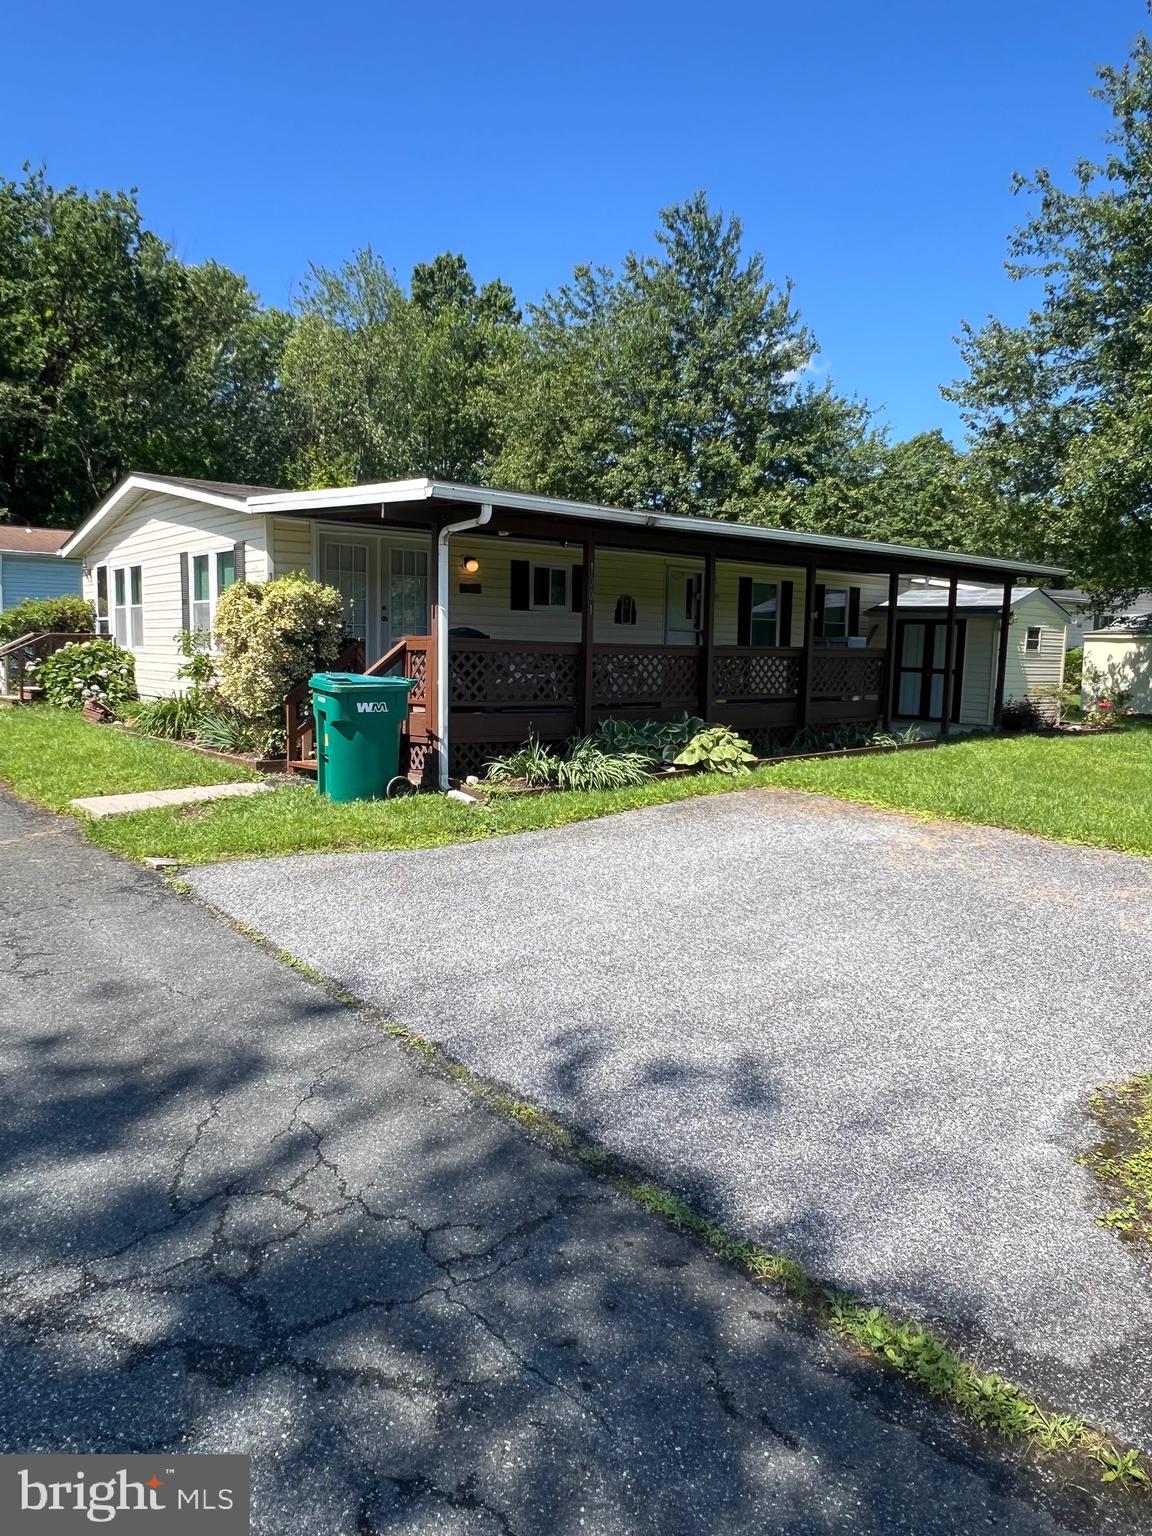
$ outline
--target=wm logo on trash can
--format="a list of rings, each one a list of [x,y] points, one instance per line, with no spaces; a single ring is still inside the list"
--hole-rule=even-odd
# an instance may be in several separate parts
[[[389,712],[389,708],[386,702],[370,702],[356,702],[356,709],[358,713],[385,713]]]

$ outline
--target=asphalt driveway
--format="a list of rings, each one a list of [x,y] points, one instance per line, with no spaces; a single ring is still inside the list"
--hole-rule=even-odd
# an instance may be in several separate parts
[[[929,1402],[802,1323],[792,1306],[749,1284],[583,1173],[530,1142],[380,1031],[159,879],[81,843],[74,825],[0,801],[0,1451],[247,1451],[253,1456],[255,1536],[833,1536],[947,1536],[994,1528],[1026,1536],[1125,1531],[1149,1509],[1114,1490],[1094,1505],[1043,1472],[1008,1461]]]
[[[1008,832],[915,820],[798,794],[753,791],[678,803],[560,829],[417,853],[345,855],[221,865],[192,872],[196,892],[338,980],[351,991],[703,1201],[729,1223],[801,1258],[817,1275],[943,1324],[986,1364],[1152,1448],[1149,1276],[1135,1253],[1094,1223],[1100,1199],[1074,1155],[1093,1135],[1084,1111],[1094,1086],[1152,1065],[1152,864],[1132,857],[1060,846]]]

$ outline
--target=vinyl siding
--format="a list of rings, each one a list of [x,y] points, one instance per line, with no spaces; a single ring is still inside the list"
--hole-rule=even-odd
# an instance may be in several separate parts
[[[26,555],[15,553],[0,553],[0,593],[3,609],[13,608],[24,600],[80,594],[82,579],[81,561],[66,560],[54,555]]]
[[[986,726],[991,723],[995,678],[995,657],[998,639],[998,620],[989,616],[974,615],[966,619],[965,649],[961,690],[960,723],[975,726]]]
[[[1152,636],[1121,631],[1115,634],[1088,634],[1084,641],[1084,670],[1086,682],[1090,680],[1094,669],[1104,690],[1123,690],[1131,693],[1129,707],[1141,715],[1152,715]],[[1095,690],[1089,685],[1083,689],[1082,700],[1086,706],[1092,703]]]
[[[143,644],[135,649],[137,690],[146,698],[175,691],[180,685],[176,675],[180,660],[174,639],[181,627],[180,555],[184,552],[209,553],[244,541],[247,578],[258,582],[267,578],[265,518],[260,516],[208,506],[168,494],[146,494],[96,539],[84,556],[83,592],[88,599],[95,600],[95,567],[100,564],[142,566]]]
[[[1063,677],[1066,625],[1061,622],[1052,603],[1035,593],[1014,604],[1010,631],[1005,676],[1005,699],[1022,699],[1035,695],[1037,689],[1059,684]],[[1041,628],[1040,650],[1033,652],[1026,651],[1027,629],[1036,626]]]
[[[277,577],[297,571],[310,572],[312,564],[312,521],[302,518],[267,518],[269,558],[269,577]]]

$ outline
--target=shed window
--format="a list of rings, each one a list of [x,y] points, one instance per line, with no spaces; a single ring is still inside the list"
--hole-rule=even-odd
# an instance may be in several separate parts
[[[532,607],[536,609],[559,608],[568,610],[570,606],[570,595],[571,567],[565,566],[558,567],[532,564]]]
[[[637,605],[633,596],[623,595],[616,600],[614,619],[614,623],[618,625],[635,625],[637,621]]]
[[[112,632],[116,643],[126,648],[140,648],[143,644],[143,617],[142,566],[136,565],[125,567],[114,567],[112,571]]]
[[[1030,626],[1027,630],[1026,634],[1025,649],[1029,652],[1036,652],[1040,650],[1041,643],[1042,629],[1040,626]]]
[[[754,646],[775,647],[779,644],[779,585],[775,582],[765,582],[753,580],[752,585],[752,601],[750,625],[750,644]]]

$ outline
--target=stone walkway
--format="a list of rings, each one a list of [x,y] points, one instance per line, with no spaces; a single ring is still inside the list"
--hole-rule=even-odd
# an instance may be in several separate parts
[[[97,819],[109,816],[171,806],[177,806],[237,796],[246,796],[271,790],[274,786],[266,782],[237,782],[211,785],[165,789],[122,794],[73,798],[70,805]]]

